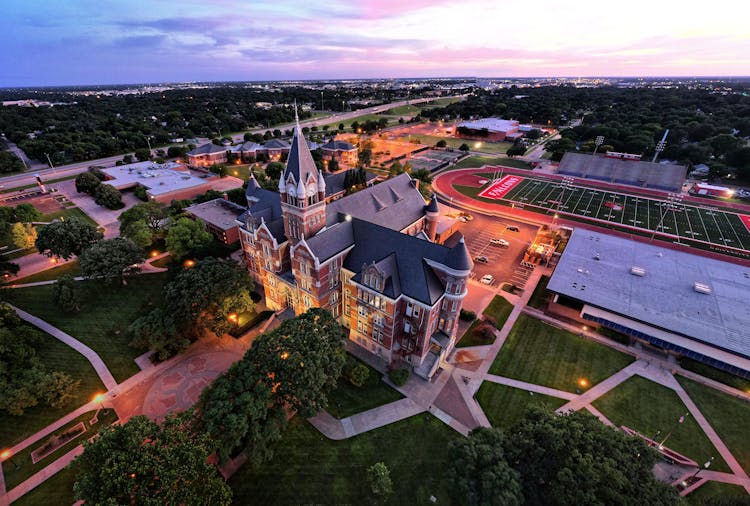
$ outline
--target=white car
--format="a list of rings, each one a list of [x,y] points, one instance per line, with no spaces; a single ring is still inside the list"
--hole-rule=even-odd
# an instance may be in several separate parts
[[[488,285],[491,285],[494,281],[494,277],[490,274],[486,274],[480,279],[480,283]]]
[[[510,243],[506,240],[501,238],[495,238],[490,240],[490,244],[492,245],[504,247],[509,247]]]

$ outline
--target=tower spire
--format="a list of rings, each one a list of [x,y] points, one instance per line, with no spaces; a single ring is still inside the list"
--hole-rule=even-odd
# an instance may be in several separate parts
[[[296,97],[294,100],[294,106],[295,120],[296,128],[299,130],[300,125],[299,124],[298,110],[297,108]]]

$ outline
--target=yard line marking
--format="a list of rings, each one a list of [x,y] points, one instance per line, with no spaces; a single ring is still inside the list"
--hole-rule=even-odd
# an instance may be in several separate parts
[[[711,215],[718,231],[721,237],[721,239],[725,246],[727,245],[727,241],[725,237],[724,236],[723,231],[719,225],[718,222],[715,217],[714,213],[711,213]]]
[[[722,213],[722,215],[726,221],[729,227],[732,231],[738,243],[742,249],[745,249],[744,245],[736,231],[734,227],[731,223],[728,218],[727,213]]]

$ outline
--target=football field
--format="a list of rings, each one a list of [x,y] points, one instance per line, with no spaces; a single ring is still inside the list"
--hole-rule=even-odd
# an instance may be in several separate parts
[[[475,197],[483,201],[501,203],[519,208],[576,219],[590,219],[616,226],[640,229],[644,232],[657,232],[673,236],[678,240],[684,240],[689,243],[695,241],[750,251],[750,217],[705,205],[698,205],[683,202],[679,197],[668,200],[664,200],[580,186],[567,182],[549,181],[517,176],[506,176],[494,182],[489,181],[479,188]],[[477,174],[491,179],[493,174]],[[463,187],[470,192],[478,189]]]

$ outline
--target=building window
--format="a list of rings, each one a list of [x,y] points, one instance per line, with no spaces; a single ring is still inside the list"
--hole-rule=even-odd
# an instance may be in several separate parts
[[[441,306],[442,310],[447,310],[448,304],[448,300],[444,298]]]
[[[411,333],[411,325],[407,320],[404,324],[404,332],[408,334],[409,333]]]
[[[453,300],[451,304],[451,311],[454,312],[455,312],[457,308],[458,302],[457,300]]]

